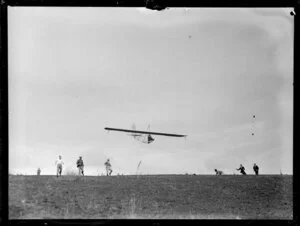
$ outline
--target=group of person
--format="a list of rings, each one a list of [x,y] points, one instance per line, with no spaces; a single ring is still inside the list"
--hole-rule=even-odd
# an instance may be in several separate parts
[[[57,167],[57,171],[56,176],[58,177],[62,175],[62,171],[64,163],[60,154],[58,158],[55,163],[55,164]],[[84,165],[83,161],[82,156],[80,156],[76,163],[78,170],[78,174],[84,176]],[[104,164],[106,168],[106,175],[110,177],[113,171],[111,167],[110,159],[107,159],[107,160]],[[247,175],[245,169],[245,168],[241,163],[240,166],[237,170],[243,175]],[[253,168],[255,175],[259,175],[259,168],[257,164],[255,163],[254,162]],[[223,173],[224,172],[216,169],[215,168],[216,175],[222,175]],[[40,168],[38,168],[37,173],[37,175],[40,175],[41,171]]]
[[[245,171],[245,167],[241,164],[239,165],[241,166],[237,169],[235,170],[241,171],[239,172],[243,175],[247,175]],[[257,164],[255,163],[254,162],[253,169],[255,173],[255,175],[259,175],[259,168]]]
[[[62,171],[64,163],[60,154],[58,158],[55,162],[56,168],[57,168],[56,175],[58,177],[62,175]],[[79,156],[79,158],[76,162],[76,165],[78,169],[78,174],[84,176],[84,163],[82,157],[83,156]],[[106,167],[107,176],[110,176],[112,172],[110,160],[108,158],[107,160],[104,164]],[[40,169],[38,169],[38,175],[40,175]]]
[[[235,170],[241,171],[239,172],[243,175],[247,175],[245,169],[245,168],[241,163],[240,166],[238,169]],[[254,162],[253,169],[255,173],[255,175],[259,175],[259,168],[257,164],[255,163]],[[222,171],[215,169],[216,176],[217,175],[223,175],[223,171]]]

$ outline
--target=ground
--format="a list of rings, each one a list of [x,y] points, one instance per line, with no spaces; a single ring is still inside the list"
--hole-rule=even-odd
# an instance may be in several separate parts
[[[58,178],[54,176],[11,176],[9,178],[9,219],[16,219],[69,219],[76,218],[89,219],[118,218],[187,219],[292,219],[293,211],[293,205],[292,176],[284,175],[262,175],[258,176],[250,175],[245,176],[229,175],[220,176],[206,175],[151,175],[129,176],[87,176],[83,177],[73,176],[63,176]]]

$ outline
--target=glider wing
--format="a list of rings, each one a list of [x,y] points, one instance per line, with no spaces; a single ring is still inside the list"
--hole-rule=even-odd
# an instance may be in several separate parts
[[[151,132],[145,131],[133,130],[121,129],[115,128],[111,128],[108,127],[104,128],[105,130],[112,131],[126,132],[131,133],[148,134],[155,135],[165,136],[178,137],[185,137],[188,135],[174,134],[167,133]]]

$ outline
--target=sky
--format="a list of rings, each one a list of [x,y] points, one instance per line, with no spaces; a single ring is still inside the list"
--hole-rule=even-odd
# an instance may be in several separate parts
[[[259,165],[261,174],[293,174],[293,41],[294,19],[290,14],[291,8],[172,8],[162,11],[153,11],[142,8],[104,8],[8,7],[9,123],[9,169],[10,173],[36,174],[37,167],[41,167],[41,174],[56,174],[55,161],[60,154],[64,162],[63,174],[76,171],[76,160],[82,155],[86,175],[100,175],[105,172],[104,162],[110,158],[114,174],[214,174],[214,169],[223,170],[225,174],[238,174],[237,168],[243,163],[248,174],[253,174],[253,163]],[[125,133],[104,131],[105,127],[130,129],[134,123],[138,130],[146,130],[149,124],[152,132],[187,134],[186,138],[154,136],[155,140],[152,144],[140,143]],[[141,164],[137,172],[137,165],[141,160]]]

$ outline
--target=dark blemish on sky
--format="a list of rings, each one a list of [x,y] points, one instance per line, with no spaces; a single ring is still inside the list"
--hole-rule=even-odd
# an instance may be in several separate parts
[[[147,9],[156,10],[160,11],[165,9],[168,7],[164,6],[163,5],[160,1],[150,0],[146,0],[145,4],[146,4],[145,6]]]
[[[191,38],[193,36],[190,35],[187,37]]]

